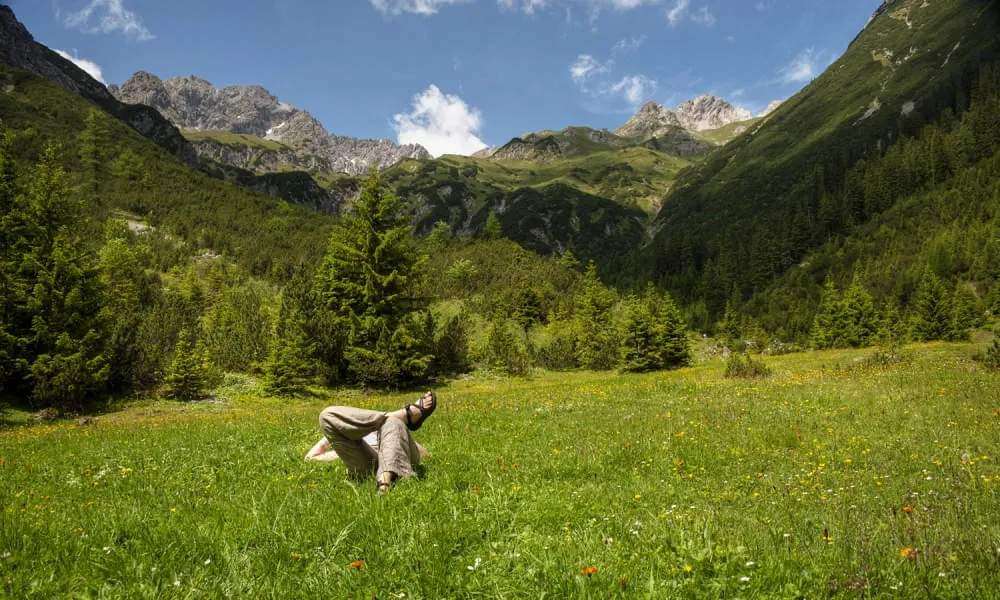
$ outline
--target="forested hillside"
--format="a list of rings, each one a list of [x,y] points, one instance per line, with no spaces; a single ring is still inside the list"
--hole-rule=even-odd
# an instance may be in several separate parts
[[[827,270],[852,274],[856,258],[819,249],[839,246],[849,237],[870,248],[865,258],[876,261],[886,249],[861,241],[874,232],[869,222],[913,194],[937,188],[995,152],[995,63],[1000,57],[997,3],[984,1],[923,3],[919,1],[899,0],[887,3],[841,57],[804,90],[784,103],[765,121],[681,174],[658,216],[656,241],[637,255],[621,280],[648,276],[678,293],[696,327],[709,330],[728,305],[740,306],[753,297],[752,310],[772,334],[804,340],[818,305],[819,294]],[[930,220],[919,225],[923,237],[935,238],[940,225]],[[799,289],[793,301],[775,280],[796,281]],[[870,284],[880,292],[897,285],[889,272],[886,279]],[[765,303],[762,296],[769,287],[776,286]],[[905,303],[909,297],[903,292],[896,299]],[[799,265],[814,265],[803,273]]]

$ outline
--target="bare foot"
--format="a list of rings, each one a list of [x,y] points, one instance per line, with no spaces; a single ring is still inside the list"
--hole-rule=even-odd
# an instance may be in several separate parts
[[[430,416],[436,408],[437,404],[437,399],[436,394],[432,391],[427,391],[417,402],[406,406],[387,415],[397,418],[404,421],[410,430],[417,430],[422,425],[424,420]]]

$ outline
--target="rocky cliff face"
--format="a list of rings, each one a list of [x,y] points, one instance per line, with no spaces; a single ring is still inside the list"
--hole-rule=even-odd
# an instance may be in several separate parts
[[[154,107],[172,122],[180,127],[199,130],[219,130],[252,135],[282,143],[301,154],[320,158],[325,161],[322,170],[355,174],[365,173],[372,165],[383,169],[406,158],[428,159],[431,155],[420,145],[399,145],[387,140],[366,140],[329,134],[317,120],[307,112],[281,102],[261,86],[231,86],[218,89],[205,80],[195,77],[179,77],[164,81],[154,75],[138,71],[122,87],[110,86],[110,93],[123,102],[145,104]]]
[[[703,95],[683,103],[674,111],[682,127],[690,131],[703,131],[723,127],[732,123],[749,120],[753,117],[752,113],[745,109],[736,107],[718,97],[710,95]]]
[[[65,89],[91,101],[131,126],[146,137],[192,165],[196,163],[195,152],[175,127],[154,110],[144,106],[126,106],[116,100],[105,86],[92,78],[70,61],[57,54],[45,46],[36,42],[28,31],[16,18],[9,6],[0,5],[0,60],[12,66],[53,81]]]
[[[697,132],[721,128],[729,124],[748,120],[754,117],[748,110],[735,107],[721,98],[710,95],[704,95],[689,100],[672,110],[652,101],[648,102],[617,131],[620,135],[642,137],[659,137],[672,132],[679,128],[692,132]]]
[[[652,137],[661,136],[681,128],[681,123],[677,115],[672,111],[653,101],[649,101],[642,106],[637,113],[630,118],[625,124],[616,131],[619,135],[631,137]]]

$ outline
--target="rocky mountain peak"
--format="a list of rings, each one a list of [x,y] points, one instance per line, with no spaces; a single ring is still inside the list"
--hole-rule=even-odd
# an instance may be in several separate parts
[[[140,72],[133,75],[121,88],[111,87],[112,94],[124,102],[147,104],[157,109],[168,119],[179,127],[198,130],[218,130],[251,135],[283,143],[299,152],[323,159],[328,170],[359,174],[364,173],[372,166],[384,168],[407,158],[428,159],[431,155],[420,145],[399,145],[387,140],[366,140],[332,135],[309,113],[282,102],[265,88],[258,85],[217,88],[207,81],[196,76],[176,77],[163,81],[149,73]]]
[[[616,131],[619,135],[631,137],[650,137],[659,136],[672,129],[680,127],[681,123],[676,114],[672,111],[653,101],[649,101],[644,104],[623,126]]]
[[[55,82],[68,91],[97,102],[109,100],[110,95],[104,85],[89,76],[70,61],[35,41],[32,35],[16,17],[12,9],[4,4],[0,4],[0,61]]]
[[[704,94],[681,104],[674,112],[684,128],[693,131],[701,131],[719,128],[732,123],[753,119],[752,113],[745,109],[735,107],[728,102],[714,95]]]

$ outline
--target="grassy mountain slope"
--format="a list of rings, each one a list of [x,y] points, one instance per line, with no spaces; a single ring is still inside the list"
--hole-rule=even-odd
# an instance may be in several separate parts
[[[947,111],[956,114],[968,107],[970,91],[982,63],[1000,58],[998,38],[998,3],[985,0],[898,0],[887,3],[844,53],[822,75],[759,124],[680,174],[656,221],[657,239],[636,264],[650,266],[650,275],[687,294],[689,303],[695,290],[722,287],[721,302],[734,282],[747,294],[760,289],[834,234],[824,221],[824,214],[845,190],[845,177],[861,158],[877,156],[902,136],[912,135]],[[714,312],[721,310],[718,293],[709,307]]]
[[[689,162],[665,153],[639,146],[616,149],[604,149],[550,162],[447,156],[431,161],[407,161],[385,171],[386,179],[407,202],[413,214],[413,222],[418,233],[427,233],[439,220],[448,223],[457,234],[468,236],[481,232],[490,213],[496,214],[502,226],[503,234],[526,248],[545,254],[572,250],[580,259],[602,261],[611,256],[628,253],[644,241],[649,214],[657,209],[656,201],[670,186],[674,175]],[[343,186],[347,183],[341,178],[335,185]]]
[[[19,157],[32,161],[46,144],[58,139],[60,159],[69,171],[80,174],[79,148],[89,115],[94,113],[99,161],[97,212],[101,215],[121,211],[140,216],[151,226],[162,228],[180,238],[181,252],[193,253],[205,248],[229,256],[255,274],[283,277],[298,263],[322,254],[330,219],[314,212],[209,176],[192,168],[121,121],[100,110],[95,104],[65,90],[53,82],[0,63],[0,89],[9,90],[0,95],[0,112],[5,130],[16,134],[15,149]]]

